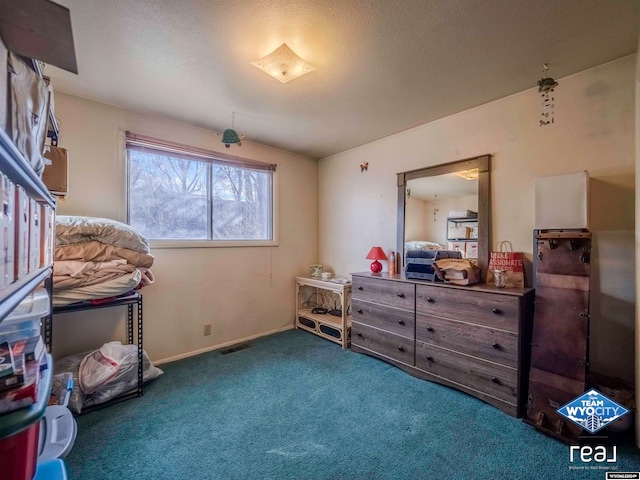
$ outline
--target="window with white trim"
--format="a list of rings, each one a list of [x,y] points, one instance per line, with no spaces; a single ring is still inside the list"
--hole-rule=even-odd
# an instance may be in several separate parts
[[[125,141],[127,158],[128,196],[128,223],[146,237],[155,240],[264,241],[273,240],[273,178],[276,165],[230,156],[155,139],[126,132]]]

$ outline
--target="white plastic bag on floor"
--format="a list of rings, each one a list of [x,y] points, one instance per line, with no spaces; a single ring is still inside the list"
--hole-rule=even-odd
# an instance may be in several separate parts
[[[80,383],[80,388],[84,394],[91,394],[107,383],[116,378],[121,366],[127,366],[131,361],[130,356],[128,351],[122,348],[121,342],[110,342],[103,345],[100,349],[95,351],[84,357],[79,366],[78,379]]]
[[[106,402],[124,393],[134,390],[137,386],[138,379],[137,372],[137,357],[138,349],[137,345],[123,345],[119,342],[110,342],[98,350],[65,357],[54,363],[54,373],[72,372],[74,380],[74,384],[68,408],[77,413],[81,413],[82,408],[97,404]],[[147,353],[143,350],[143,383],[153,379],[164,373],[152,364]],[[104,349],[101,355],[114,361],[118,364],[118,370],[116,375],[112,377],[113,367],[95,359],[96,353]],[[81,383],[93,386],[94,392],[90,394],[85,394],[80,387]],[[106,372],[92,371],[95,367],[97,371],[103,365]],[[80,365],[83,361],[85,365],[82,373],[80,370]],[[102,384],[100,378],[106,378],[110,378]],[[86,375],[93,375],[93,378],[86,378]],[[89,358],[94,358],[90,361],[85,360]]]
[[[123,345],[118,342],[110,342],[109,347],[109,354],[114,358],[118,357],[118,372],[116,377],[96,388],[94,392],[88,396],[85,402],[86,406],[105,402],[124,393],[134,390],[137,386],[138,380],[138,366],[137,362],[138,346],[127,344]],[[164,372],[162,370],[152,365],[147,353],[143,349],[143,383],[156,378]]]

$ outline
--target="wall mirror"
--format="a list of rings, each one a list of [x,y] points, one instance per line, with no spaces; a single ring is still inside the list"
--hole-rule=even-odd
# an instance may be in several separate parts
[[[408,250],[437,248],[460,251],[464,258],[476,259],[482,271],[482,279],[485,279],[489,253],[491,227],[490,208],[490,154],[454,162],[403,172],[397,174],[398,197],[397,212],[398,219],[397,240],[397,250],[401,256],[401,266],[405,266],[405,255]]]

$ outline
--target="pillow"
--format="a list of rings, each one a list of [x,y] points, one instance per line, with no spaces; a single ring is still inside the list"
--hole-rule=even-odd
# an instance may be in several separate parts
[[[150,253],[148,241],[129,225],[110,219],[95,217],[58,215],[56,219],[56,238],[55,247],[85,243],[95,241],[105,244],[145,253]]]

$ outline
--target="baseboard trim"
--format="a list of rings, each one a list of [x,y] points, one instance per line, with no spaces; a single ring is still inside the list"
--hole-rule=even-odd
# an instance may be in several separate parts
[[[249,341],[258,338],[293,329],[295,325],[289,325],[287,326],[250,336],[218,344],[212,346],[178,355],[158,360],[153,361],[153,365],[160,365],[202,354],[240,343]]]

